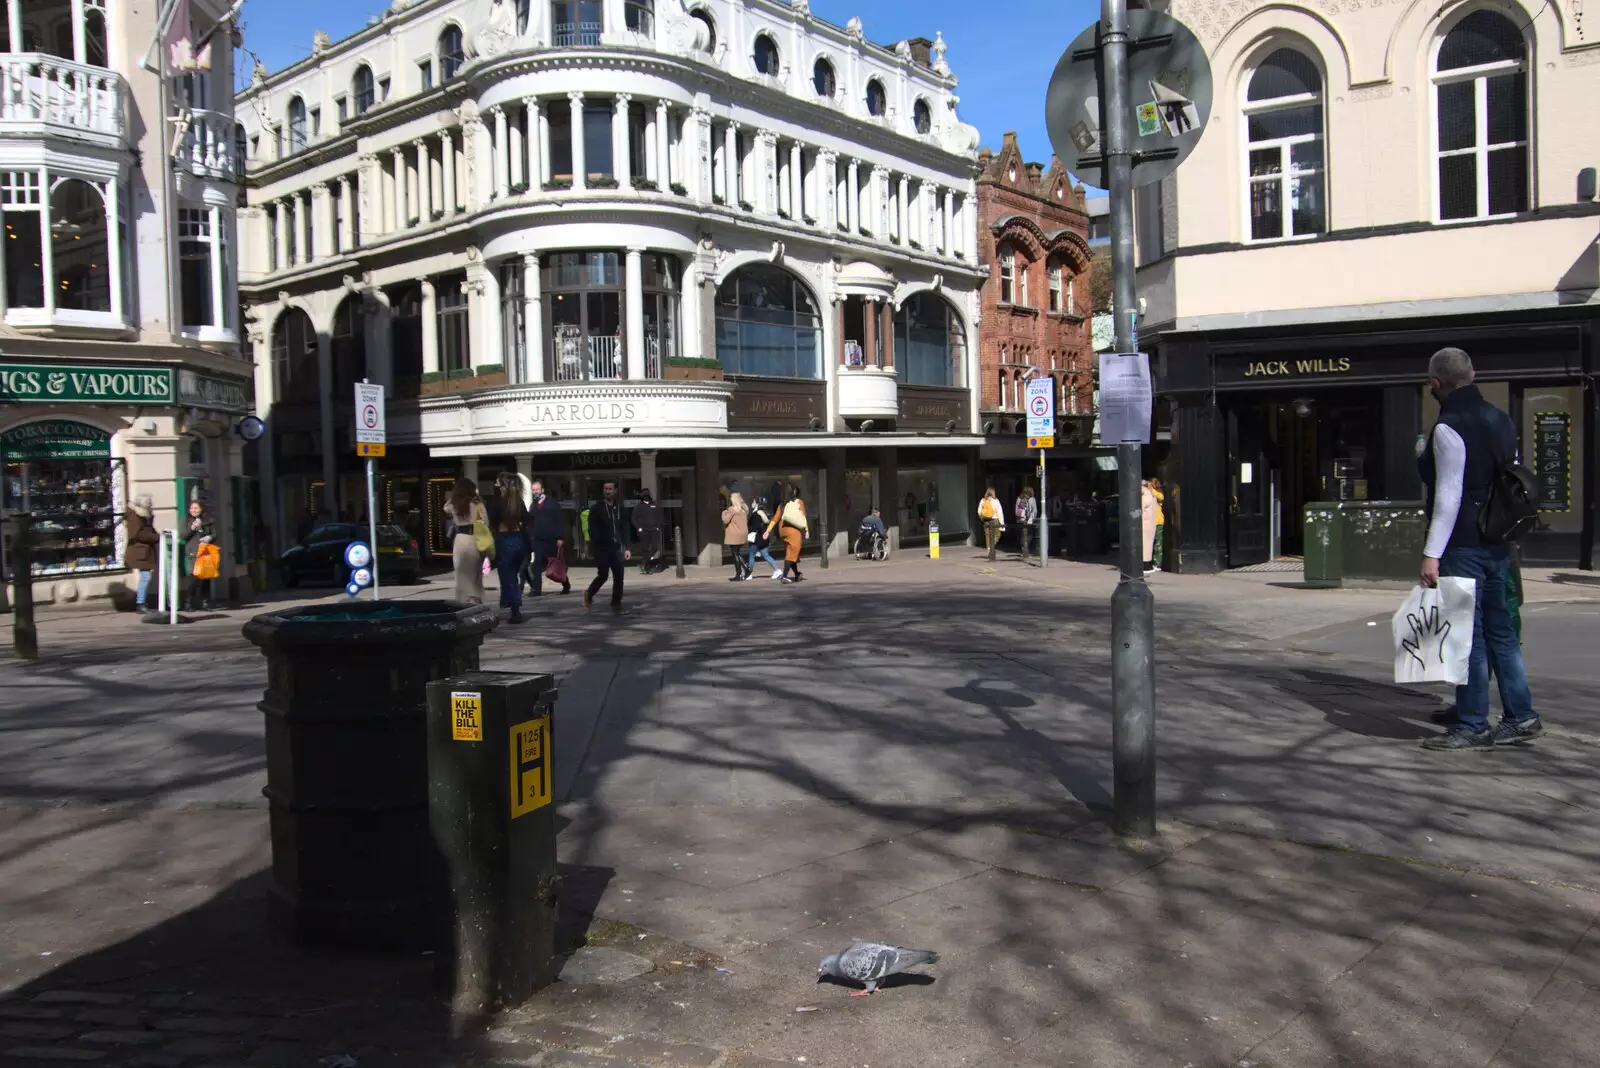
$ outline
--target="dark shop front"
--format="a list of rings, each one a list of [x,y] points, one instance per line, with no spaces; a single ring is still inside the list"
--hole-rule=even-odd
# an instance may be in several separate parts
[[[1538,526],[1522,543],[1523,560],[1531,565],[1589,567],[1592,558],[1594,489],[1591,462],[1595,428],[1595,392],[1586,386],[1592,358],[1592,322],[1575,318],[1569,321],[1509,322],[1471,326],[1454,323],[1379,331],[1370,323],[1341,331],[1261,334],[1167,335],[1155,349],[1156,390],[1172,405],[1171,443],[1155,457],[1158,470],[1175,489],[1176,507],[1169,503],[1168,546],[1182,571],[1207,572],[1295,559],[1304,555],[1304,508],[1326,501],[1420,502],[1424,494],[1417,467],[1418,446],[1439,410],[1427,389],[1427,360],[1439,347],[1458,346],[1472,356],[1483,395],[1511,415],[1518,426],[1524,459],[1540,479],[1541,514]]]

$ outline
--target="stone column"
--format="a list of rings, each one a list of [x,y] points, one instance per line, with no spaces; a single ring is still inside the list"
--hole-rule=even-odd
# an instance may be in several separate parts
[[[432,221],[432,189],[431,160],[425,139],[419,138],[413,142],[417,156],[417,206],[419,226],[426,226]]]
[[[657,180],[661,192],[670,192],[672,183],[671,112],[667,100],[658,100],[656,106],[655,129],[657,142],[656,153],[658,175]]]
[[[360,223],[353,227],[354,242],[358,245],[366,244],[364,233],[375,236],[382,232],[384,226],[383,203],[381,180],[381,165],[375,155],[365,153],[359,159],[358,184],[359,211],[355,214]]]
[[[661,159],[659,151],[657,112],[652,109],[647,109],[645,115],[644,144],[644,181],[655,182],[658,190],[665,190],[665,185],[660,176],[660,165]]]
[[[505,360],[500,284],[497,270],[493,264],[484,263],[475,280],[469,273],[469,284],[479,302],[478,324],[481,337],[471,339],[472,364],[474,368],[498,364],[504,368]]]
[[[550,129],[537,96],[525,96],[522,100],[523,113],[528,117],[528,190],[532,192],[551,180],[544,171],[544,163],[550,154]]]
[[[880,330],[882,339],[883,357],[882,365],[885,369],[893,371],[895,365],[894,308],[893,300],[886,300],[877,308],[880,315]]]
[[[954,191],[946,188],[943,192],[942,211],[942,229],[940,250],[943,255],[953,257],[955,248],[954,241]]]
[[[301,191],[296,196],[297,262],[303,264],[311,262],[314,246],[309,197],[307,191]]]
[[[770,130],[760,130],[758,137],[758,150],[756,162],[756,179],[758,183],[758,195],[752,200],[757,212],[768,215],[776,215],[778,206],[776,162],[777,158],[777,133]]]
[[[863,298],[863,324],[864,328],[863,349],[864,365],[871,367],[881,367],[882,363],[877,343],[878,332],[879,308],[874,298]]]
[[[627,379],[637,382],[646,378],[646,364],[644,346],[644,315],[642,281],[642,248],[630,246],[625,253],[625,332]]]
[[[355,204],[352,198],[352,187],[350,179],[347,175],[339,178],[338,183],[342,211],[338,226],[339,251],[348,252],[355,247]]]
[[[312,246],[318,260],[328,259],[335,254],[334,241],[335,228],[332,190],[327,183],[320,183],[312,188],[311,194],[313,214],[311,220],[314,232]]]
[[[860,233],[859,161],[851,159],[848,165],[847,198],[846,204],[848,225],[848,231],[852,234]]]
[[[436,291],[434,284],[430,279],[425,278],[420,281],[421,296],[422,360],[424,374],[438,372],[440,368],[440,360],[438,347]]]
[[[724,132],[725,143],[724,156],[724,201],[730,208],[739,206],[741,179],[743,169],[738,150],[738,123],[728,122]]]
[[[679,324],[683,356],[691,358],[707,356],[702,350],[702,335],[698,301],[702,285],[698,280],[698,271],[692,262],[684,272],[684,281],[680,297]],[[715,353],[711,352],[710,357],[714,358]]]
[[[374,290],[368,289],[363,294],[363,341],[367,358],[367,372],[369,377],[392,391],[394,384],[392,348],[392,320],[389,307],[382,301]]]
[[[804,151],[800,142],[796,141],[790,145],[790,216],[797,223],[804,223]]]
[[[456,157],[454,143],[454,130],[447,129],[441,132],[442,209],[444,217],[449,220],[457,212],[458,204],[456,182]]]
[[[888,194],[889,178],[887,170],[881,166],[873,166],[869,196],[869,203],[871,211],[871,225],[874,236],[884,241],[889,241],[889,217]]]
[[[837,208],[838,190],[837,157],[835,153],[829,150],[821,150],[818,155],[817,170],[814,185],[816,212],[819,223],[826,229],[831,231],[837,228]]]
[[[721,507],[718,489],[720,485],[719,452],[715,449],[698,449],[695,454],[695,499],[693,503],[686,501],[684,511],[694,518],[693,528],[686,526],[685,532],[686,548],[698,556],[700,566],[710,568],[722,567],[724,552],[722,541]]]
[[[524,113],[518,115],[508,126],[509,166],[508,185],[512,188],[527,185],[527,151],[523,127]]]
[[[909,208],[910,184],[908,177],[904,175],[899,178],[898,192],[897,215],[897,240],[903,246],[908,245],[910,241],[909,229],[911,216]]]
[[[285,198],[276,202],[274,216],[276,255],[274,263],[277,270],[283,270],[291,265],[288,222],[289,216],[289,200]]]
[[[395,183],[395,210],[396,230],[409,229],[408,184],[407,163],[402,149],[397,147],[392,152],[392,161]]]
[[[710,204],[713,199],[714,183],[711,153],[712,131],[710,113],[697,107],[686,126],[682,150],[685,154],[682,165],[686,184],[698,204]]]
[[[341,506],[337,473],[338,444],[335,438],[335,426],[334,407],[342,401],[347,403],[350,398],[338,398],[333,395],[334,379],[331,350],[331,339],[327,333],[318,331],[316,336],[320,403],[319,408],[321,437],[322,441],[321,463],[325,500],[336,516],[340,513]]]
[[[962,259],[976,264],[976,245],[975,236],[977,223],[976,216],[976,197],[969,193],[964,195],[960,218],[960,232]]]
[[[463,126],[463,149],[465,156],[466,210],[475,211],[487,205],[492,197],[494,189],[494,174],[492,136],[488,127],[479,115],[474,114]]]
[[[632,189],[631,160],[630,107],[632,96],[623,92],[614,98],[614,112],[612,125],[613,141],[613,163],[614,177],[620,189]]]
[[[503,107],[496,106],[490,109],[494,125],[494,137],[492,155],[493,163],[494,197],[502,201],[507,197],[509,190],[509,154],[507,120]]]
[[[543,348],[541,281],[538,254],[529,252],[523,256],[523,289],[526,306],[524,318],[527,382],[538,383],[545,381],[545,362]]]
[[[579,91],[570,91],[568,95],[571,117],[571,158],[573,171],[571,188],[575,191],[586,189],[586,163],[584,149],[584,116],[583,93]]]

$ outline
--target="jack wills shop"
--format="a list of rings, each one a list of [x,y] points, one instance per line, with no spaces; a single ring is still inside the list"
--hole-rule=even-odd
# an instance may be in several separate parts
[[[1518,427],[1524,462],[1534,469],[1541,489],[1538,527],[1522,543],[1523,560],[1532,565],[1590,567],[1593,547],[1595,396],[1585,385],[1593,362],[1593,323],[1580,317],[1561,321],[1541,320],[1463,326],[1461,321],[1411,324],[1379,333],[1367,322],[1345,330],[1324,327],[1292,336],[1254,332],[1166,335],[1155,348],[1156,391],[1171,409],[1171,441],[1157,446],[1156,469],[1177,490],[1178,506],[1168,520],[1167,537],[1182,570],[1202,573],[1303,556],[1305,506],[1327,501],[1422,501],[1424,492],[1416,465],[1419,442],[1437,420],[1438,406],[1427,390],[1427,361],[1440,347],[1459,346],[1473,358],[1479,387],[1488,400],[1510,414]]]

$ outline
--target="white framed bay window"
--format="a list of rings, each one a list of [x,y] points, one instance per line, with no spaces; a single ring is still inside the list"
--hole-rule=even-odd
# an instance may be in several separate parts
[[[1244,123],[1245,216],[1249,222],[1248,240],[1256,242],[1308,237],[1325,231],[1327,226],[1323,88],[1321,72],[1314,59],[1295,48],[1280,48],[1269,53],[1247,78],[1242,106]]]
[[[232,340],[234,336],[231,294],[233,267],[227,235],[227,215],[221,207],[201,205],[180,207],[178,218],[178,241],[180,316],[183,333],[204,340]]]
[[[0,170],[0,214],[3,218],[4,247],[0,254],[0,310],[8,326],[57,326],[120,329],[126,326],[126,257],[129,243],[122,204],[124,193],[116,176],[62,173],[47,167]]]

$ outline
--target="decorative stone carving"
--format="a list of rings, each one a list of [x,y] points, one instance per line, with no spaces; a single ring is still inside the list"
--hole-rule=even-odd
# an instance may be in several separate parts
[[[319,30],[314,32],[312,47],[312,53],[314,57],[320,55],[329,48],[331,44],[331,40],[329,36],[325,31]]]
[[[950,73],[950,68],[945,58],[948,46],[943,40],[941,31],[936,31],[936,37],[931,49],[933,57],[932,69],[937,74],[947,77]]]
[[[474,36],[475,49],[478,55],[485,58],[491,58],[509,51],[516,37],[516,12],[512,0],[490,0],[488,17],[485,24]]]
[[[809,18],[811,13],[809,0],[792,0],[792,7],[795,13],[801,16]]]
[[[847,21],[845,29],[847,34],[859,41],[864,41],[864,29],[862,21],[859,16],[853,16]]]
[[[265,64],[258,60],[254,63],[252,74],[252,86],[257,87],[261,86],[270,74]]]
[[[908,40],[901,40],[894,45],[894,50],[897,56],[902,60],[908,62],[912,59],[911,47]]]
[[[782,262],[785,254],[785,244],[781,241],[775,241],[773,244],[768,256],[769,262],[776,264]]]

